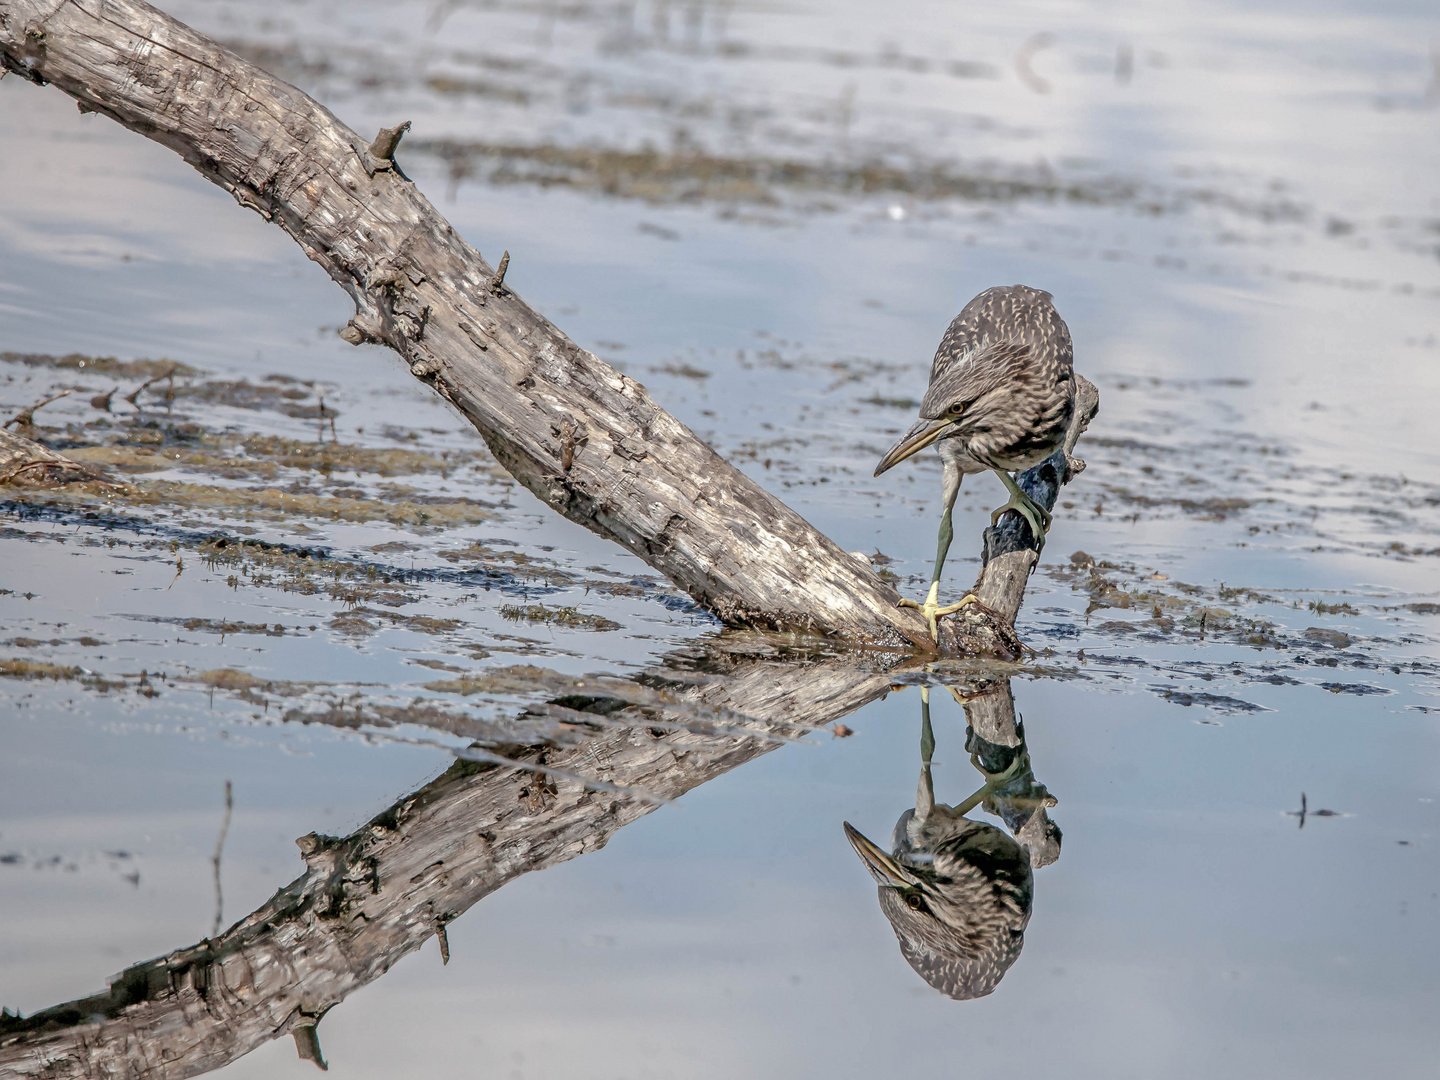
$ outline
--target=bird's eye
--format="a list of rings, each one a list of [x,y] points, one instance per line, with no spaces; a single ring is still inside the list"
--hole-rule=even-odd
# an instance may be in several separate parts
[[[948,412],[952,415],[958,416],[963,412],[964,406],[963,402],[955,401],[949,408]]]
[[[912,910],[921,911],[925,909],[925,905],[923,900],[918,893],[908,893],[905,898],[906,903]]]

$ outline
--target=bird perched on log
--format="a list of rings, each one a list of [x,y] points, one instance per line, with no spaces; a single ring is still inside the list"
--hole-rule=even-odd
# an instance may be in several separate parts
[[[1008,510],[1014,509],[1027,523],[1040,551],[1052,517],[1021,490],[1010,474],[1036,466],[1062,446],[1072,416],[1076,388],[1071,336],[1049,293],[1022,285],[989,288],[971,300],[950,324],[936,352],[918,420],[884,456],[873,473],[876,477],[934,442],[944,466],[942,518],[931,588],[924,604],[902,599],[901,605],[921,609],[938,641],[938,619],[976,600],[972,593],[950,607],[938,606],[939,580],[953,534],[952,511],[964,475],[992,470],[1000,477],[1011,494],[1008,503],[992,512],[992,526]]]
[[[968,1000],[990,994],[1019,956],[1033,901],[1032,855],[1012,837],[993,826],[964,816],[987,800],[1008,776],[987,777],[986,785],[962,803],[952,807],[935,803],[931,773],[933,747],[927,688],[922,688],[922,764],[915,807],[902,813],[892,836],[892,857],[845,821],[845,834],[877,883],[881,910],[893,928],[907,963],[933,987],[956,1000]]]

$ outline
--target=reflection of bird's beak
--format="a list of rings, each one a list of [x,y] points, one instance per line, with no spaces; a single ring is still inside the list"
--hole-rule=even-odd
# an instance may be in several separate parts
[[[896,464],[936,441],[953,422],[953,417],[944,417],[936,419],[921,419],[887,452],[875,469],[874,476],[878,477]]]
[[[918,879],[908,873],[886,853],[847,822],[843,825],[847,837],[879,885],[894,888],[909,888],[918,883]]]

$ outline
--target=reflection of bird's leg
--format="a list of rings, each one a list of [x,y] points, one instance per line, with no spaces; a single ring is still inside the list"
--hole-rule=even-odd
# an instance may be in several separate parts
[[[938,590],[944,564],[953,536],[953,508],[961,485],[962,475],[958,464],[944,457],[944,503],[938,539],[937,554],[930,589],[925,602],[921,604],[909,599],[902,599],[898,604],[902,607],[912,607],[921,611],[928,623],[934,640],[938,641],[938,618],[955,612],[970,603],[979,602],[973,593],[968,593],[958,603],[944,607],[938,606]]]
[[[1008,510],[1014,509],[1026,520],[1035,539],[1037,554],[1042,550],[1045,542],[1045,535],[1052,521],[1052,515],[1032,500],[1008,473],[997,469],[995,471],[1010,492],[1010,499],[1005,505],[992,512],[992,527],[998,522],[1000,517]]]
[[[930,714],[930,687],[921,686],[921,768],[915,803],[915,818],[923,823],[932,816],[935,806],[931,768],[935,745]],[[963,816],[984,802],[998,784],[1008,781],[1016,772],[1013,763],[1011,768],[1002,773],[987,777],[986,783],[967,799],[951,808],[954,813]],[[962,704],[967,700],[956,688],[948,688],[955,699]]]
[[[915,816],[922,822],[928,820],[934,810],[934,797],[931,770],[931,763],[935,744],[931,724],[929,704],[929,687],[921,687],[921,707],[922,723],[920,748],[921,752],[921,768],[916,797]]]

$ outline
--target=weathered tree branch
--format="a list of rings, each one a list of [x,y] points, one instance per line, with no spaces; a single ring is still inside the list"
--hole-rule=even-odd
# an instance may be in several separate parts
[[[667,714],[606,699],[563,698],[549,705],[582,731],[588,716],[608,723],[576,747],[509,747],[509,756],[528,759],[556,779],[517,767],[461,762],[344,839],[310,834],[298,840],[308,871],[222,935],[124,970],[105,992],[22,1018],[0,1017],[0,1076],[22,1078],[154,1077],[174,1080],[216,1069],[270,1040],[291,1032],[302,1057],[322,1062],[316,1026],[327,1010],[379,976],[488,894],[521,875],[603,847],[615,830],[655,809],[654,801],[590,788],[556,773],[583,774],[671,799],[780,745],[769,734],[796,734],[854,711],[889,690],[889,677],[840,664],[806,665],[748,662],[737,671],[681,693],[694,703],[747,715],[757,738],[683,730],[657,736],[651,725]]]
[[[503,284],[503,267],[495,272],[392,164],[403,123],[365,141],[312,99],[139,0],[0,0],[0,63],[33,82],[54,84],[81,104],[171,148],[240,203],[281,227],[352,296],[357,312],[342,336],[349,341],[387,344],[408,363],[411,373],[457,407],[477,428],[500,463],[548,506],[637,554],[727,623],[810,631],[881,646],[933,648],[923,621],[915,611],[897,608],[897,592],[733,466],[652,401],[642,386],[578,347]],[[976,612],[943,624],[942,651],[1014,656],[1014,631]]]
[[[122,486],[111,483],[102,473],[93,468],[59,454],[32,440],[0,429],[0,486],[29,487],[50,487],[79,482],[101,485],[107,490],[120,491]]]

